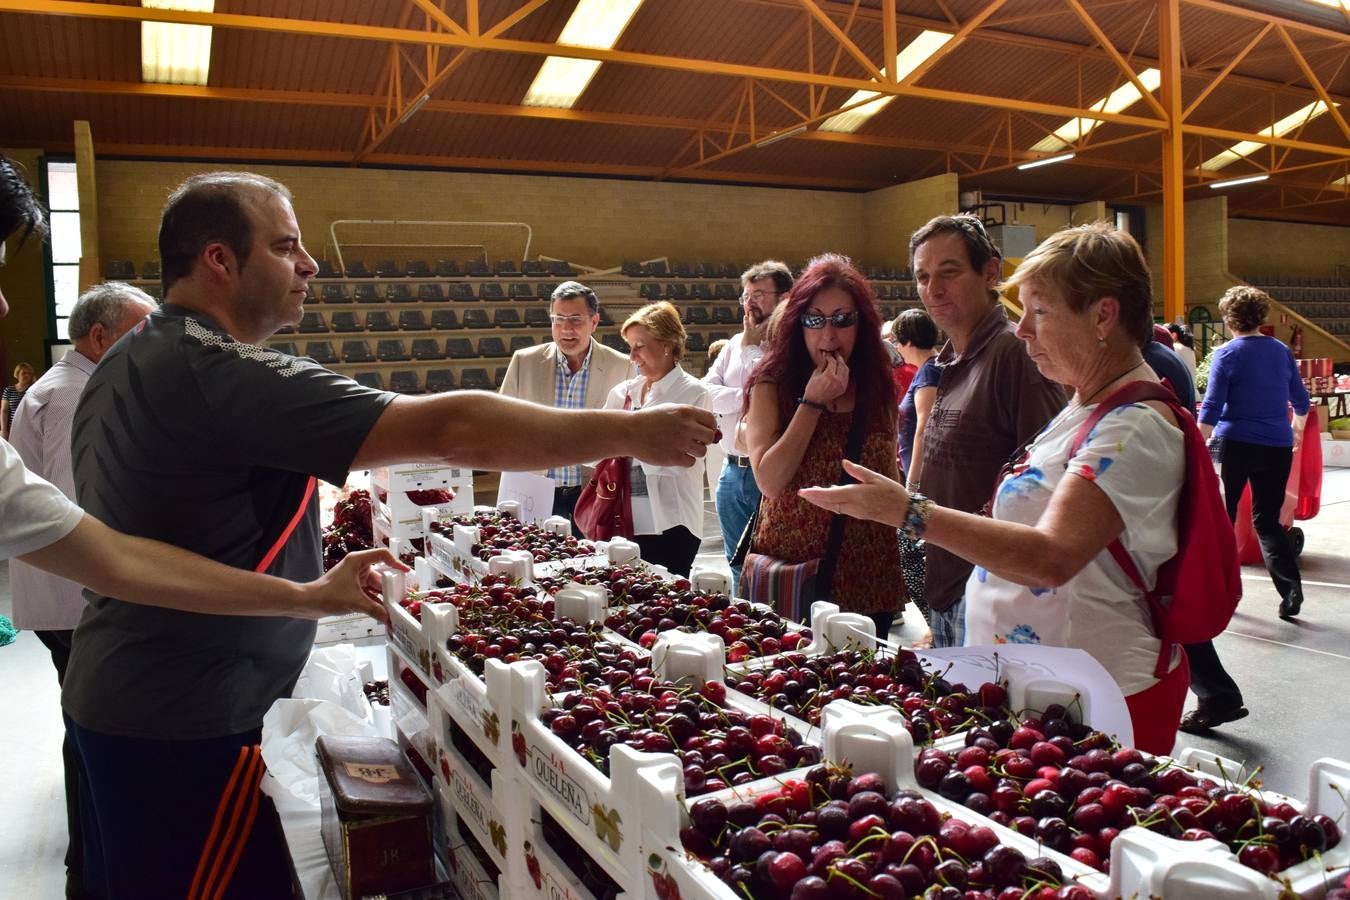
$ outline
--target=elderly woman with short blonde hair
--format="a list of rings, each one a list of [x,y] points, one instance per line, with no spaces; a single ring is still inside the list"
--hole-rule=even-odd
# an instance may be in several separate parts
[[[703,526],[703,466],[683,467],[654,466],[632,458],[629,466],[635,541],[640,545],[642,560],[664,566],[675,574],[688,575],[700,545]],[[679,365],[685,351],[686,331],[674,306],[665,300],[642,307],[625,320],[619,331],[630,348],[630,358],[640,375],[616,386],[606,400],[605,409],[636,409],[667,403],[684,404],[711,409],[708,389]]]
[[[940,507],[896,482],[849,464],[860,485],[802,490],[809,500],[857,517],[883,521],[975,563],[967,588],[966,644],[1033,643],[1080,648],[1094,656],[1117,682],[1131,711],[1136,746],[1161,754],[1172,748],[1189,680],[1185,654],[1179,647],[1167,652],[1154,628],[1145,595],[1123,573],[1107,548],[1118,540],[1145,581],[1153,584],[1159,567],[1178,552],[1177,512],[1184,474],[1184,437],[1169,403],[1149,402],[1115,406],[1074,450],[1080,429],[1102,402],[1133,382],[1159,383],[1140,352],[1152,326],[1151,278],[1140,248],[1129,235],[1101,222],[1060,231],[1030,253],[1010,278],[1025,309],[1017,332],[1042,375],[1072,390],[1072,400],[1010,464],[991,501],[989,517]]]

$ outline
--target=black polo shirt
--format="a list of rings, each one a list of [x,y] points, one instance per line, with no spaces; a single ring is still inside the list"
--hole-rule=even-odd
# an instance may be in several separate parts
[[[255,570],[305,503],[299,524],[265,572],[295,581],[311,581],[322,573],[317,491],[309,491],[311,475],[338,485],[345,482],[351,461],[393,395],[368,389],[313,362],[234,340],[205,316],[167,304],[118,342],[95,370],[81,398],[72,429],[73,468],[78,500],[85,510],[117,530],[170,543],[234,567]],[[136,604],[86,592],[88,604],[77,631],[63,690],[63,708],[82,727],[109,734],[158,739],[193,739],[231,735],[257,728],[274,700],[289,695],[312,646],[316,623],[293,618],[208,615]]]

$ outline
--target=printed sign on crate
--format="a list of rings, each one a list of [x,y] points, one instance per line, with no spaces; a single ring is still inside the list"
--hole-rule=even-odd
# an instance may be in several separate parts
[[[529,472],[501,472],[497,504],[499,505],[505,501],[513,501],[520,504],[520,520],[530,523],[541,522],[552,514],[555,485],[552,479]]]

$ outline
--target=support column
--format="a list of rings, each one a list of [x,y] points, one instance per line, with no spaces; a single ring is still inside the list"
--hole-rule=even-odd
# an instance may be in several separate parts
[[[1163,270],[1161,280],[1164,318],[1169,322],[1185,315],[1185,283],[1184,186],[1181,75],[1181,40],[1179,18],[1180,0],[1158,0],[1159,22],[1159,48],[1161,79],[1161,99],[1168,123],[1162,134],[1163,222]]]
[[[79,290],[83,292],[100,281],[102,269],[100,254],[94,146],[89,121],[77,120],[74,124],[74,142],[76,162],[77,186],[80,208],[80,224],[82,253],[79,265]]]

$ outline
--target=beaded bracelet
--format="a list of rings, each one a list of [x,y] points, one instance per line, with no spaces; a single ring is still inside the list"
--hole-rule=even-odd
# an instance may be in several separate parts
[[[911,542],[917,542],[922,538],[926,530],[927,524],[936,506],[934,502],[922,494],[912,493],[909,498],[905,513],[899,528],[900,532]]]
[[[798,398],[797,405],[803,405],[817,410],[822,412],[827,411],[827,406],[807,399],[803,396]]]

